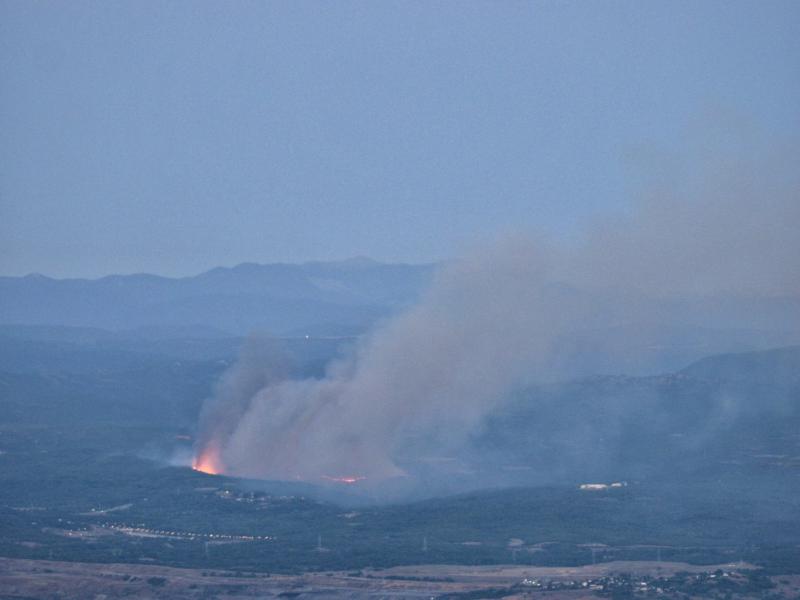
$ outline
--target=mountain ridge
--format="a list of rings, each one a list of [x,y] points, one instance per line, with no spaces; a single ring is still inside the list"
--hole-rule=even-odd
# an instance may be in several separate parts
[[[359,332],[368,328],[373,322],[414,301],[430,280],[435,266],[379,263],[358,258],[346,261],[266,264],[242,263],[233,267],[217,267],[192,276],[173,278],[143,273],[128,275],[109,275],[94,279],[58,279],[40,275],[18,277],[0,276],[0,324],[45,324],[100,328],[109,330],[203,325],[240,335],[261,329],[278,335],[316,325],[334,323]]]

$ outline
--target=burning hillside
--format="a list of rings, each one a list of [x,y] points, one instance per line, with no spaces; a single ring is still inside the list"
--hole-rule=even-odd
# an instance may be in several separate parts
[[[194,458],[192,464],[192,469],[203,473],[215,475],[222,474],[224,470],[222,462],[216,445],[212,444],[200,450]]]

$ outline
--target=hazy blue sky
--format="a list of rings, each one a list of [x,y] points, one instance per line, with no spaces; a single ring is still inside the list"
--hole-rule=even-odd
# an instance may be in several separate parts
[[[800,2],[341,2],[41,2],[1,0],[0,19],[0,274],[22,274],[35,271],[57,276],[93,276],[113,272],[189,274],[221,264],[339,258],[360,254],[386,260],[425,261],[451,256],[474,237],[514,228],[545,230],[569,236],[594,215],[621,210],[647,177],[648,159],[679,154],[706,130],[756,129],[763,140],[800,133]]]

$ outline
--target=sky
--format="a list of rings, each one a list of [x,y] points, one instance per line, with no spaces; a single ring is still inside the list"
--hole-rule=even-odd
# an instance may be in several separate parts
[[[295,262],[365,256],[384,261],[425,262],[452,257],[475,240],[509,231],[530,230],[569,239],[593,220],[624,212],[666,163],[693,161],[709,144],[757,152],[800,140],[800,2],[651,2],[390,2],[0,1],[0,275],[39,273],[60,277],[94,277],[112,273],[150,272],[177,277],[240,262]]]

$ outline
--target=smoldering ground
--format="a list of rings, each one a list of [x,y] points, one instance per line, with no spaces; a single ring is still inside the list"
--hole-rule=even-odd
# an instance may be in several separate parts
[[[586,373],[586,354],[606,359],[587,363],[622,373],[641,348],[667,346],[677,330],[758,330],[765,340],[800,341],[800,200],[798,179],[784,158],[779,161],[721,161],[707,179],[702,164],[675,186],[656,186],[629,215],[593,224],[578,243],[566,244],[536,236],[514,235],[476,249],[463,258],[443,265],[417,305],[385,321],[361,339],[347,356],[331,362],[323,378],[293,379],[274,348],[256,344],[245,349],[240,360],[223,378],[202,412],[198,449],[213,446],[226,473],[255,478],[316,481],[359,477],[381,481],[405,475],[410,442],[429,456],[457,456],[490,415],[517,389]],[[662,419],[657,410],[641,413],[648,401],[629,393],[614,408],[614,417],[595,424],[592,437],[614,432],[626,415]],[[542,461],[530,460],[540,470],[548,468]],[[548,436],[546,426],[537,435]]]

